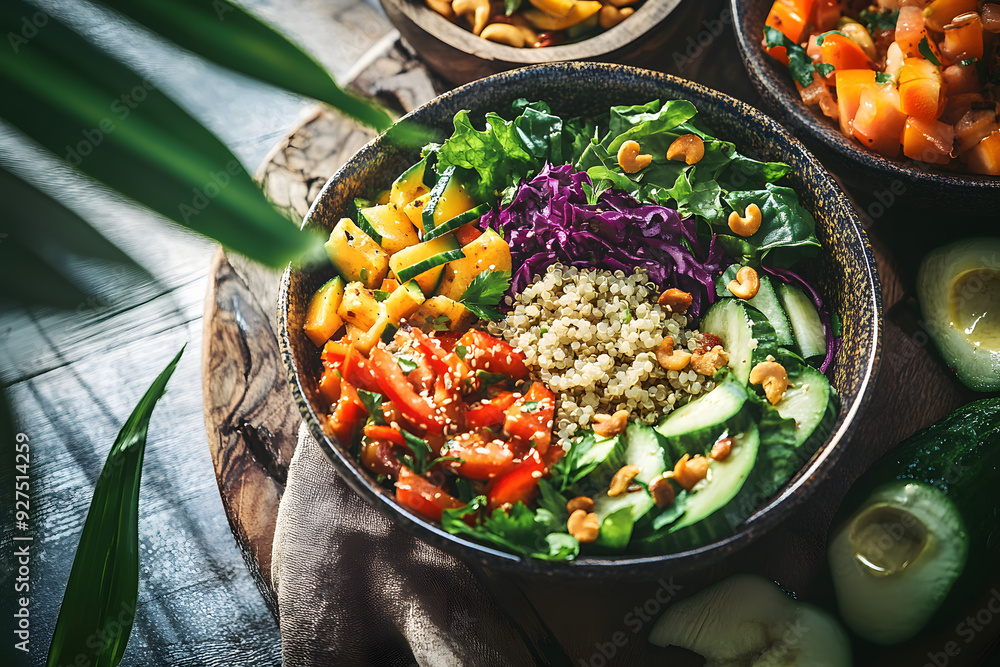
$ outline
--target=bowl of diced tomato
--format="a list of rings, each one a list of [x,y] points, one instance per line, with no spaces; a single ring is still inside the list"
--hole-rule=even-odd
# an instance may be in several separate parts
[[[917,3],[881,2],[868,4],[831,0],[733,0],[732,5],[739,47],[752,80],[774,116],[804,140],[837,175],[860,192],[892,191],[894,200],[910,208],[940,207],[980,214],[987,214],[1000,196],[1000,108],[997,97],[1000,74],[1000,5],[978,0],[937,0]]]
[[[411,534],[457,557],[498,569],[550,576],[635,578],[708,568],[763,535],[792,513],[832,472],[869,397],[881,351],[879,280],[861,222],[831,177],[806,149],[769,117],[726,95],[668,75],[610,64],[564,63],[514,70],[458,87],[403,118],[441,135],[422,150],[385,133],[365,147],[327,181],[303,225],[328,235],[329,264],[284,272],[279,295],[280,342],[294,397],[310,431],[343,479],[366,501]],[[735,203],[713,208],[695,191],[675,190],[682,213],[643,200],[639,187],[679,172]],[[790,297],[785,349],[762,314],[739,296],[744,281],[772,286],[772,316],[785,312],[778,300]],[[629,154],[626,142],[604,161],[595,135],[619,133],[651,148],[682,133],[685,153],[671,157]],[[783,258],[806,257],[806,279],[768,263],[757,245],[774,244]],[[514,229],[518,207],[533,210],[537,224],[563,219],[546,234]],[[605,337],[591,362],[565,362],[580,346],[572,337]],[[751,365],[787,375],[776,396],[752,375]],[[540,325],[526,320],[559,302],[567,313]],[[710,328],[709,307],[718,307],[718,336],[693,331],[697,321]],[[556,332],[572,319],[591,317],[588,333]],[[759,234],[732,235],[756,216]],[[599,229],[641,249],[615,247]],[[567,264],[534,264],[551,251]],[[605,228],[581,221],[595,215],[607,215]],[[669,411],[679,429],[673,435],[661,420]],[[591,242],[606,250],[568,255]],[[669,531],[686,514],[690,530]],[[668,444],[697,446],[693,457]],[[540,353],[558,337],[563,349]],[[797,390],[809,399],[781,402]],[[801,418],[775,416],[786,406]],[[655,287],[650,275],[670,269]],[[774,416],[764,437],[762,415]],[[710,368],[688,366],[697,355]]]

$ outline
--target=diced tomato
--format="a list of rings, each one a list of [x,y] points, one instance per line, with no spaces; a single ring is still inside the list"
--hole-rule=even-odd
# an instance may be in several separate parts
[[[900,151],[902,131],[907,117],[900,108],[900,96],[897,90],[890,85],[881,86],[874,84],[862,89],[859,109],[853,123],[853,135],[865,146],[889,158],[896,158]]]
[[[895,37],[896,42],[907,57],[921,57],[919,51],[919,45],[922,40],[927,37],[923,10],[916,6],[911,5],[900,8],[896,24]]]
[[[360,450],[360,460],[363,465],[377,474],[385,475],[394,478],[398,477],[401,465],[395,455],[396,447],[393,443],[386,440],[376,439],[368,439],[362,442]]]
[[[836,81],[837,100],[839,111],[839,121],[842,132],[847,136],[853,136],[853,121],[860,105],[861,90],[866,86],[875,85],[875,72],[870,69],[855,69],[839,71]]]
[[[470,222],[457,229],[455,233],[456,238],[461,245],[464,246],[474,241],[483,233],[475,222]]]
[[[816,0],[813,12],[813,21],[814,29],[820,32],[826,32],[835,28],[841,15],[840,4],[839,0]]]
[[[449,433],[461,432],[465,430],[465,415],[466,407],[459,391],[459,385],[453,382],[450,375],[439,375],[435,382],[434,403],[443,415]]]
[[[546,472],[545,464],[535,452],[532,452],[503,476],[496,478],[487,493],[487,507],[491,511],[499,507],[509,507],[519,501],[528,505],[536,494],[538,489],[538,481]]]
[[[940,111],[940,98],[942,79],[940,69],[929,61],[922,58],[906,58],[901,70],[898,89],[902,111],[908,115],[924,120],[933,120],[937,118]]]
[[[395,482],[396,490],[396,500],[402,504],[432,519],[440,521],[444,509],[454,509],[462,507],[466,504],[450,495],[441,487],[435,485],[426,479],[414,473],[409,468],[402,466],[399,472],[399,479]]]
[[[364,428],[364,435],[369,438],[374,439],[382,439],[397,445],[402,446],[406,445],[405,439],[402,432],[388,425],[368,424]]]
[[[449,368],[447,361],[445,359],[448,353],[439,343],[437,339],[429,336],[418,328],[412,328],[410,333],[414,340],[418,350],[424,354],[426,360],[434,372],[439,374],[447,372]]]
[[[481,331],[475,330],[469,330],[459,340],[459,345],[464,345],[468,350],[464,362],[470,367],[476,370],[483,370],[487,372],[507,375],[516,380],[526,378],[528,371],[523,353],[516,349],[506,342]]]
[[[550,444],[553,422],[555,397],[553,392],[540,382],[533,382],[527,393],[511,405],[505,412],[504,430],[509,434],[527,441],[533,441],[536,449],[542,454],[546,452]]]
[[[919,161],[937,164],[947,164],[950,160],[950,153],[953,147],[955,134],[953,126],[935,120],[927,121],[911,117],[905,123],[903,135],[903,152],[906,156]]]
[[[429,393],[433,391],[434,386],[434,382],[437,377],[437,373],[432,369],[427,359],[422,355],[413,355],[419,357],[419,361],[416,368],[409,372],[406,376],[411,385],[418,394],[425,392]]]
[[[398,409],[402,417],[419,428],[432,433],[442,433],[445,421],[427,398],[416,393],[392,355],[381,347],[374,347],[370,354],[370,361],[379,389]]]
[[[448,466],[461,476],[466,478],[485,481],[496,477],[505,472],[511,465],[514,459],[514,454],[504,442],[493,437],[489,431],[477,430],[464,433],[450,441],[443,455],[457,457],[462,460],[449,462]]]
[[[341,378],[336,369],[326,368],[323,372],[319,384],[319,390],[324,399],[331,405],[335,404],[338,400],[340,396],[340,390]]]
[[[335,437],[343,446],[350,447],[359,426],[367,417],[367,412],[358,397],[354,388],[348,382],[341,382],[341,394],[329,421],[331,429]]]
[[[802,40],[807,25],[811,16],[814,0],[775,0],[765,21],[765,25],[773,27],[780,31],[793,42],[798,43]],[[788,65],[788,60],[785,47],[774,47],[767,50],[769,54],[784,64]]]
[[[364,358],[365,357],[352,346],[348,350],[341,367],[341,373],[346,381],[350,383],[357,389],[363,389],[367,391],[377,392],[380,391],[379,386],[372,371],[370,363]]]
[[[1000,174],[1000,130],[985,138],[969,151],[966,157],[969,170],[974,173],[996,176]]]
[[[469,409],[465,416],[467,428],[472,429],[503,425],[505,418],[505,411],[517,400],[511,391],[504,391],[498,395],[490,399],[483,400],[479,405]]]
[[[323,348],[321,355],[321,360],[324,366],[328,368],[336,368],[340,366],[344,360],[348,350],[354,348],[346,336],[338,341],[328,341]]]
[[[871,68],[871,61],[860,46],[849,38],[836,33],[832,33],[825,36],[820,46],[821,56],[823,62],[834,66],[834,71],[827,76],[828,80],[835,81],[840,70],[854,70]]]

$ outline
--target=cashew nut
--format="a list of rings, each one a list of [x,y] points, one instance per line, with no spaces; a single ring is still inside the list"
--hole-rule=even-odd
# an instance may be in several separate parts
[[[588,543],[596,540],[599,532],[600,524],[598,516],[594,513],[589,513],[582,509],[577,509],[572,513],[567,521],[567,529],[569,533],[581,543]]]
[[[673,338],[668,336],[663,339],[656,349],[656,358],[661,367],[667,370],[679,371],[684,369],[688,364],[691,357],[691,353],[685,350],[675,350]]]
[[[698,136],[694,134],[685,134],[674,140],[668,148],[666,154],[667,160],[674,160],[683,161],[690,165],[697,163],[704,157],[705,150],[703,140]]]
[[[664,291],[658,298],[657,303],[669,312],[674,313],[685,313],[691,305],[693,298],[691,294],[676,288],[671,288]]]
[[[603,437],[612,437],[625,430],[629,414],[628,410],[618,410],[613,415],[601,414],[595,414],[592,419],[593,423],[593,429],[596,434]]]
[[[728,457],[731,452],[733,442],[733,438],[724,438],[717,441],[714,445],[710,453],[710,457],[714,460],[721,461]]]
[[[526,46],[532,46],[539,40],[539,36],[532,28],[527,20],[521,14],[515,14],[510,17],[511,23],[517,27],[521,32],[523,34]]]
[[[489,0],[453,0],[452,4],[452,8],[455,14],[460,16],[471,15],[471,19],[473,27],[472,32],[477,35],[480,35],[487,25],[491,14]]]
[[[532,5],[549,15],[558,18],[565,18],[573,8],[576,0],[529,0]]]
[[[634,13],[634,9],[630,7],[624,7],[620,9],[612,4],[608,4],[603,6],[599,14],[599,24],[601,28],[607,30],[617,25]]]
[[[693,353],[690,360],[690,368],[699,374],[712,378],[719,369],[728,364],[729,360],[729,354],[720,346],[715,346],[712,349],[702,353],[698,352]]]
[[[700,455],[691,458],[689,454],[685,454],[682,458],[677,461],[673,470],[673,478],[685,489],[689,491],[699,482],[707,476],[710,460]]]
[[[735,210],[731,213],[728,219],[728,224],[731,230],[736,234],[743,237],[747,237],[751,236],[759,230],[762,219],[762,214],[760,209],[756,204],[750,203],[747,208],[744,216],[740,216]]]
[[[626,492],[632,480],[640,471],[639,467],[635,465],[626,465],[618,470],[614,475],[610,483],[608,492],[608,496],[614,497]]]
[[[652,156],[648,154],[640,154],[640,146],[635,140],[628,140],[622,144],[617,153],[617,159],[619,164],[625,173],[631,174],[635,173],[648,166],[652,160]]]
[[[450,20],[455,17],[451,2],[448,0],[425,0],[427,6],[444,17]]]
[[[649,485],[649,489],[653,497],[655,504],[659,507],[666,507],[674,503],[675,493],[671,484],[665,477],[658,477]]]
[[[513,47],[522,48],[525,44],[525,36],[521,29],[516,26],[505,23],[491,23],[484,28],[480,35],[481,38],[498,43],[505,44]]]
[[[728,284],[729,291],[736,296],[743,299],[752,299],[757,293],[760,285],[759,278],[756,272],[752,267],[744,266],[736,273],[736,280],[731,280]]]
[[[588,513],[593,511],[594,505],[594,501],[590,497],[584,496],[577,496],[567,502],[566,508],[568,513],[572,514],[577,510],[582,510]]]
[[[761,384],[766,396],[770,404],[775,405],[781,401],[788,387],[788,377],[785,368],[779,363],[772,361],[764,361],[756,365],[751,371],[749,378],[751,384]]]

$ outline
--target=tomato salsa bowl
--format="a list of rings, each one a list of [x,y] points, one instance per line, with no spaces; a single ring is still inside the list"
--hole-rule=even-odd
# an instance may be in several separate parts
[[[747,105],[715,91],[672,76],[624,66],[589,63],[568,63],[537,66],[503,73],[456,88],[406,115],[406,120],[441,132],[444,138],[452,131],[456,114],[468,109],[471,123],[480,128],[488,111],[509,109],[517,99],[545,100],[554,114],[566,117],[604,115],[613,106],[646,104],[652,100],[686,100],[694,104],[714,135],[735,143],[740,152],[757,160],[786,162],[792,168],[780,183],[796,190],[802,207],[815,218],[815,234],[822,249],[808,270],[819,293],[842,326],[841,346],[825,373],[840,400],[840,409],[827,437],[788,482],[774,494],[757,499],[754,513],[724,539],[673,553],[650,555],[579,556],[574,560],[555,562],[519,556],[452,532],[399,503],[393,489],[379,483],[374,473],[358,462],[350,443],[340,442],[331,429],[327,406],[320,389],[321,349],[303,331],[312,296],[337,275],[332,265],[306,271],[287,269],[281,281],[279,301],[280,341],[293,395],[313,436],[345,481],[372,506],[413,535],[461,559],[495,569],[531,575],[631,579],[704,568],[737,551],[775,526],[812,493],[819,483],[833,473],[858,418],[866,406],[879,363],[882,326],[880,290],[874,260],[857,215],[836,184],[804,147],[772,120]],[[421,156],[418,148],[404,148],[384,134],[365,146],[327,182],[303,224],[328,233],[355,211],[355,200],[386,189]]]

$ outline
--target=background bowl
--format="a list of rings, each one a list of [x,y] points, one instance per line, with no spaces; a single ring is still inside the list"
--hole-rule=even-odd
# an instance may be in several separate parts
[[[436,73],[454,84],[462,84],[509,69],[543,63],[567,61],[598,61],[626,64],[662,70],[673,61],[663,56],[672,49],[667,43],[714,10],[716,16],[722,3],[712,0],[647,0],[633,15],[612,29],[580,42],[544,48],[517,48],[484,40],[427,7],[423,0],[380,0],[391,21],[406,41]]]
[[[1000,199],[1000,178],[983,176],[953,174],[905,157],[891,160],[865,148],[842,134],[836,123],[822,115],[817,106],[809,107],[802,102],[787,68],[767,55],[761,47],[764,23],[774,0],[730,0],[738,46],[751,79],[772,115],[810,147],[829,169],[860,195],[891,192],[893,200],[911,209],[931,208],[935,212],[946,210],[983,214],[994,211]]]
[[[557,114],[574,115],[603,113],[612,105],[644,103],[653,99],[688,99],[696,105],[704,122],[719,136],[735,142],[742,152],[761,159],[785,161],[794,167],[788,181],[817,220],[817,234],[825,250],[816,265],[817,285],[844,323],[843,346],[832,368],[832,383],[840,394],[843,405],[830,437],[791,482],[727,539],[691,551],[655,556],[579,559],[569,564],[528,560],[452,535],[397,504],[390,491],[374,483],[374,478],[325,429],[318,387],[319,351],[302,331],[306,305],[314,290],[334,275],[332,267],[306,272],[287,270],[282,279],[279,302],[281,344],[293,394],[313,435],[346,481],[374,507],[423,540],[458,557],[497,569],[555,576],[602,576],[632,578],[688,571],[709,566],[755,539],[790,514],[832,470],[865,404],[879,363],[882,323],[879,284],[869,244],[853,209],[833,180],[803,146],[770,118],[731,97],[671,76],[623,66],[585,63],[568,63],[532,67],[493,76],[448,92],[410,113],[406,119],[449,132],[455,112],[468,107],[481,127],[486,110],[504,110],[519,97],[547,100]],[[353,199],[389,187],[396,176],[418,159],[418,150],[401,148],[384,134],[367,145],[328,181],[305,220],[304,226],[329,229],[353,208]]]

